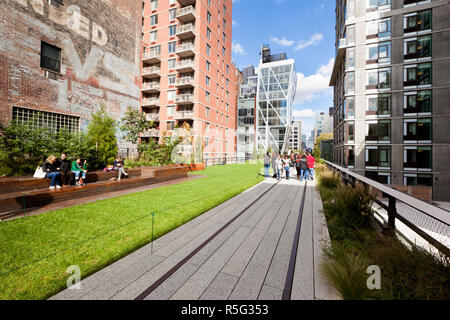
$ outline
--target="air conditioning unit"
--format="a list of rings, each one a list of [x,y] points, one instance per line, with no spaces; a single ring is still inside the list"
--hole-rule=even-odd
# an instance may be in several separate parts
[[[57,74],[53,72],[47,70],[43,70],[44,74],[44,77],[47,78],[54,80],[57,80]]]

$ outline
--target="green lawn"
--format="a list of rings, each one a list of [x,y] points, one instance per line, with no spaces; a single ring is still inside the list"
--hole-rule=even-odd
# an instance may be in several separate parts
[[[209,167],[204,171],[192,173],[206,176],[206,177],[174,185],[136,193],[110,199],[49,212],[39,215],[0,223],[0,299],[45,299],[57,293],[66,287],[67,268],[72,265],[78,265],[84,278],[150,242],[151,238],[151,212],[156,212],[154,230],[155,238],[159,237],[256,184],[264,178],[257,176],[261,166],[252,164],[239,164],[223,166]]]

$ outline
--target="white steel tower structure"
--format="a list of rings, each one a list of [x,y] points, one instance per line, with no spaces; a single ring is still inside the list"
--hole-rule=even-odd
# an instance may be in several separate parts
[[[292,127],[292,106],[295,98],[295,94],[297,83],[297,78],[295,68],[295,61],[292,59],[287,59],[286,53],[272,55],[269,47],[266,45],[262,47],[261,56],[261,60],[258,69],[258,82],[256,112],[256,146],[259,151],[266,151],[270,148],[274,151],[282,153],[289,151],[291,125]]]

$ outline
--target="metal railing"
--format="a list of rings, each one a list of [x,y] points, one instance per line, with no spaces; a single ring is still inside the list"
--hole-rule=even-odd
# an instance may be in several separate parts
[[[206,166],[212,166],[221,165],[232,164],[245,163],[249,161],[253,159],[250,157],[215,157],[207,158],[209,157],[204,157],[203,162]]]
[[[325,161],[326,166],[334,172],[338,172],[341,178],[345,183],[354,185],[358,182],[377,190],[381,196],[375,199],[375,203],[385,210],[386,216],[375,210],[375,214],[383,221],[383,227],[397,233],[410,243],[426,241],[447,257],[450,257],[450,213],[442,209],[410,196],[376,181],[370,179],[327,161]],[[400,224],[403,230],[399,230],[398,226]],[[409,237],[404,233],[410,233]]]

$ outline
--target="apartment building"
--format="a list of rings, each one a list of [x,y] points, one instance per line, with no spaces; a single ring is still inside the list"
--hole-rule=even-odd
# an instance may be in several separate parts
[[[449,123],[450,107],[450,9],[449,1],[432,0],[336,0],[336,59],[330,83],[334,88],[334,162],[380,182],[397,186],[410,193],[414,188],[423,190],[424,197],[435,200],[450,201],[450,167],[450,130]]]
[[[258,78],[252,65],[251,65],[243,69],[242,74],[242,83],[240,86],[240,93],[238,101],[238,113],[237,136],[237,157],[251,158],[253,155],[255,150],[255,130],[256,102],[257,84]]]
[[[290,144],[290,137],[292,121],[292,107],[295,97],[297,82],[297,75],[295,69],[295,61],[292,59],[287,59],[286,53],[272,55],[268,45],[263,45],[261,52],[261,58],[258,70],[257,104],[256,119],[256,141],[257,149],[264,151],[271,149],[280,153],[284,153],[288,151]]]
[[[299,151],[303,150],[302,147],[302,136],[301,132],[302,128],[302,122],[300,121],[293,121],[292,124],[292,128],[290,138],[290,149],[293,151]]]
[[[0,120],[7,123],[11,120],[26,122],[34,117],[39,117],[38,123],[55,131],[65,128],[72,132],[77,132],[87,129],[91,116],[104,104],[108,113],[117,120],[121,119],[129,106],[138,111],[140,107],[140,90],[138,81],[140,70],[140,38],[142,1],[137,0],[121,1],[117,0],[105,1],[58,0],[44,1],[2,0],[0,4]],[[134,147],[123,139],[121,134],[118,134],[119,149],[124,156],[128,156]]]
[[[142,139],[158,139],[163,135],[176,135],[176,129],[187,123],[190,127],[196,146],[199,139],[203,149],[203,156],[208,158],[230,156],[234,156],[236,151],[235,143],[236,129],[236,108],[238,87],[236,69],[231,60],[232,48],[232,0],[149,0],[143,2],[143,23],[141,89],[142,94],[141,108],[149,120],[154,120],[158,130],[151,130],[143,135]]]
[[[316,117],[316,122],[314,128],[314,143],[316,143],[318,137],[322,134],[333,133],[333,117],[328,115],[323,112],[320,112]]]

